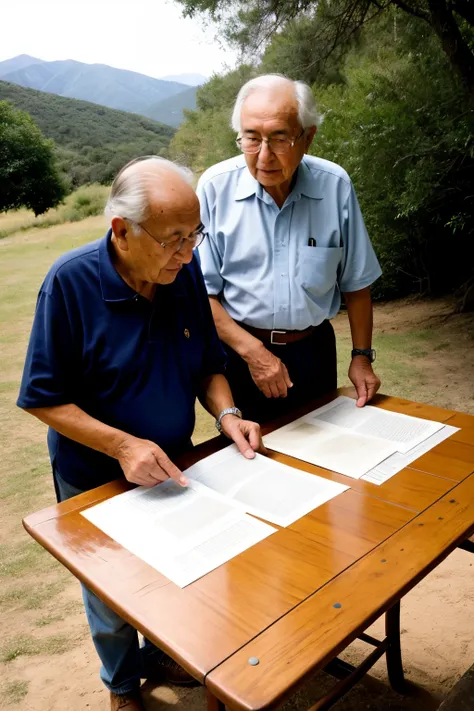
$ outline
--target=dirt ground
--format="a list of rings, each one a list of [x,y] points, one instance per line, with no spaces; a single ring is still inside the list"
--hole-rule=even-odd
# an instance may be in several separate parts
[[[420,686],[419,692],[409,697],[401,697],[389,688],[383,659],[379,661],[365,681],[359,684],[334,707],[335,711],[430,711],[434,709],[460,675],[474,661],[473,556],[457,549],[452,555],[405,598],[402,604],[402,645],[406,678]],[[57,655],[42,654],[32,657],[19,657],[9,662],[9,677],[28,682],[28,692],[25,698],[13,704],[17,711],[103,711],[109,707],[107,694],[98,677],[99,665],[93,646],[87,634],[84,615],[78,606],[65,620],[50,625],[49,632],[69,636],[70,648]],[[143,690],[147,711],[206,711],[203,688],[184,690],[168,687],[152,687],[145,683]],[[310,682],[284,707],[285,711],[305,711],[331,683],[330,677],[320,673]],[[61,595],[76,600],[80,599],[77,583],[71,582]],[[351,661],[360,659],[362,643],[350,647],[344,656]],[[11,711],[13,702],[4,698],[0,708]],[[383,627],[379,621],[373,627],[375,633],[382,634]],[[26,615],[22,627],[29,632],[29,621]]]
[[[2,633],[0,640],[0,710],[5,711],[103,711],[108,708],[108,696],[99,678],[99,663],[89,636],[77,582],[57,563],[28,539],[20,524],[21,517],[54,501],[42,426],[22,413],[15,414],[14,403],[29,324],[13,317],[11,334],[2,341],[9,356],[8,382],[4,381],[5,409],[0,415],[4,449],[2,478],[7,482],[0,503],[0,602]],[[457,550],[402,601],[402,649],[407,678],[421,687],[417,694],[402,699],[389,688],[383,660],[379,661],[368,678],[335,706],[335,711],[404,711],[429,711],[435,708],[458,678],[474,661],[473,555]],[[448,300],[432,302],[409,300],[375,307],[375,345],[378,351],[377,369],[383,380],[383,392],[474,413],[474,315],[453,315],[453,304]],[[205,700],[202,688],[183,691],[165,687],[153,688],[146,684],[143,688],[147,711],[205,711]],[[286,711],[303,711],[313,704],[322,690],[331,683],[329,677],[319,673],[284,707]],[[335,321],[340,357],[340,385],[345,384],[346,356],[350,347],[347,320],[343,313]],[[213,434],[213,422],[199,412],[196,440]],[[359,660],[363,645],[356,643],[344,653],[349,660]],[[15,489],[15,483],[26,472],[33,477],[30,486]],[[383,634],[380,621],[374,627],[376,634]],[[10,476],[13,467],[18,474]]]

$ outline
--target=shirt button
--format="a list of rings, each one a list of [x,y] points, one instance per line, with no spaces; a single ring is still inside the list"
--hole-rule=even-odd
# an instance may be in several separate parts
[[[279,276],[284,277],[286,276],[286,273],[280,273],[282,274]]]

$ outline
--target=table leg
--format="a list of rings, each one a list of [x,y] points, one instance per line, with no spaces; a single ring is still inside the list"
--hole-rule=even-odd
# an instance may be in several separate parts
[[[400,638],[400,602],[397,602],[393,607],[386,612],[385,621],[385,630],[388,643],[386,653],[387,670],[390,683],[393,689],[399,693],[403,694],[408,692],[409,686],[405,680],[402,662]]]
[[[218,699],[206,688],[207,704],[207,711],[225,711],[225,704]]]

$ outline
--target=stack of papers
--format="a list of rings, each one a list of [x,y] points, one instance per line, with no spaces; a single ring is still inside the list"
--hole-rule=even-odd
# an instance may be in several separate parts
[[[440,423],[384,410],[371,406],[357,409],[355,400],[341,396],[324,406],[265,436],[263,441],[267,447],[353,478],[363,478],[377,484],[382,483],[458,429]]]
[[[83,516],[116,541],[181,587],[189,584],[275,532],[275,528],[248,515],[250,513],[282,526],[286,526],[347,489],[344,485],[295,469],[258,454],[251,460],[244,459],[234,444],[190,467],[186,473],[190,480],[189,486],[184,488],[169,480],[152,488],[141,487],[114,497],[82,512]]]
[[[449,425],[444,425],[442,428],[422,442],[404,454],[397,452],[389,457],[365,474],[361,479],[380,485],[413,462],[459,430],[460,429]]]

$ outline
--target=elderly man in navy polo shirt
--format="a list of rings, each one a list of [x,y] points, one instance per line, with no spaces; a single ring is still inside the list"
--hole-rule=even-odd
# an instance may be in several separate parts
[[[262,422],[336,387],[336,353],[334,332],[329,320],[337,314],[344,293],[353,340],[349,376],[358,392],[357,406],[363,406],[379,388],[380,382],[373,370],[371,284],[380,276],[381,271],[367,234],[352,184],[346,172],[338,165],[306,154],[316,132],[317,112],[310,86],[275,75],[264,75],[247,82],[238,93],[231,124],[237,133],[237,143],[244,155],[224,161],[212,167],[202,175],[197,190],[201,204],[201,216],[210,236],[199,249],[204,276],[218,333],[228,352],[227,376],[234,393],[239,392],[245,415]]]
[[[192,250],[205,236],[201,222],[199,203],[184,170],[163,159],[151,156],[134,161],[121,171],[114,182],[106,210],[111,217],[111,228],[104,238],[67,253],[52,266],[41,288],[28,350],[18,405],[49,425],[48,443],[58,501],[123,476],[132,483],[151,487],[170,477],[185,487],[187,479],[171,460],[191,445],[196,395],[215,418],[222,432],[235,441],[244,456],[251,458],[261,445],[259,425],[241,419],[224,376],[224,356],[217,337],[200,269]],[[84,587],[84,601],[93,639],[102,663],[101,677],[111,693],[111,710],[140,711],[143,707],[139,691],[140,677],[189,684],[193,679],[166,655],[148,643],[140,650],[136,631]]]

